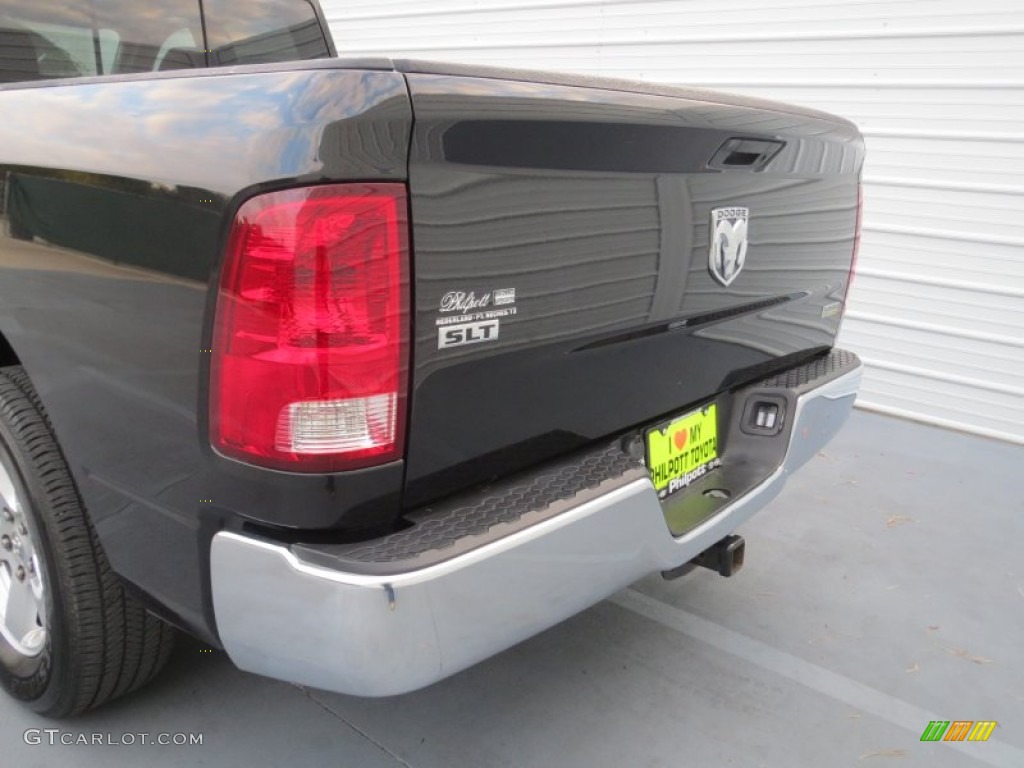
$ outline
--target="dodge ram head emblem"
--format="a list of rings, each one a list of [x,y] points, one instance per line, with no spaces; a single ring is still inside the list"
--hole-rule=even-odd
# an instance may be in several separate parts
[[[713,277],[724,286],[730,285],[741,271],[744,265],[748,244],[748,231],[749,209],[745,208],[731,207],[711,210],[711,229],[709,263],[709,269]]]

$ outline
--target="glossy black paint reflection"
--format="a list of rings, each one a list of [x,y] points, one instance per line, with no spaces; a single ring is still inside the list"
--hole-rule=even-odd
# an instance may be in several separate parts
[[[208,639],[215,639],[203,568],[210,534],[218,528],[248,520],[267,526],[367,528],[388,524],[398,513],[403,463],[341,476],[303,476],[255,469],[218,457],[210,450],[206,428],[210,309],[225,229],[236,207],[254,191],[343,180],[404,180],[411,114],[404,80],[395,73],[346,70],[336,62],[300,71],[296,66],[184,77],[156,76],[0,90],[0,331],[25,366],[41,396],[114,569],[163,606],[165,612]]]
[[[664,87],[552,75],[397,62],[408,74],[416,120],[410,163],[416,299],[413,393],[405,505],[413,507],[679,412],[737,384],[735,370],[780,366],[833,345],[839,318],[823,310],[843,298],[852,252],[863,145],[855,126],[814,111]],[[439,349],[438,321],[460,314],[442,311],[442,297],[457,290],[481,296],[500,289],[516,289],[515,314],[500,318],[499,337],[493,342]],[[727,289],[708,273],[711,210],[732,205],[752,210],[746,268]],[[709,168],[720,148],[735,137],[783,147],[755,172]]]

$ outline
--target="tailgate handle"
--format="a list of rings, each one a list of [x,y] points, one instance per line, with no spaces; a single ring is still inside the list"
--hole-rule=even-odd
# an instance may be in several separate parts
[[[709,163],[710,168],[721,170],[744,170],[757,171],[763,169],[778,153],[785,146],[785,142],[773,140],[757,139],[729,138],[717,151]]]

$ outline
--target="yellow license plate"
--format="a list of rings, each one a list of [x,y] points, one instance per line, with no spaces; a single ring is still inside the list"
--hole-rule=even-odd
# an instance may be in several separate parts
[[[687,487],[721,463],[718,454],[717,425],[717,405],[711,404],[702,409],[685,415],[648,431],[646,436],[647,446],[648,469],[657,491],[663,497]]]

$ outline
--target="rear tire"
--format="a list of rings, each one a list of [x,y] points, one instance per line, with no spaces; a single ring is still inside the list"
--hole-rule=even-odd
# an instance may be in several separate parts
[[[44,716],[63,717],[77,714],[137,689],[154,677],[168,660],[175,632],[128,594],[106,558],[32,384],[21,367],[0,368],[0,684],[12,696]]]

